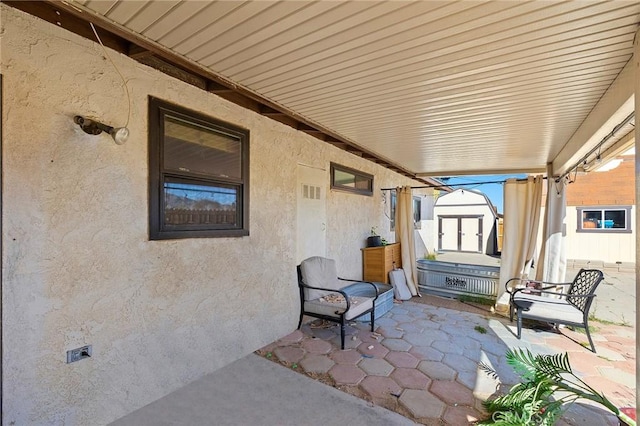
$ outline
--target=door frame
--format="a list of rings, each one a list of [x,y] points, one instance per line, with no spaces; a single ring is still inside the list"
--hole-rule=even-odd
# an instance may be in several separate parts
[[[438,215],[438,251],[454,251],[463,252],[462,247],[462,219],[478,219],[478,251],[463,251],[470,253],[483,253],[483,219],[484,215],[480,214],[476,215]],[[457,230],[458,234],[457,239],[457,250],[442,250],[442,238],[443,234],[442,221],[443,218],[448,219],[457,219]]]

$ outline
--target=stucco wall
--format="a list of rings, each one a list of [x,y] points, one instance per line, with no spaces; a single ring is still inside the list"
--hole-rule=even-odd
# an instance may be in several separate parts
[[[103,424],[120,417],[293,331],[297,323],[298,297],[295,278],[296,164],[300,162],[327,168],[330,160],[375,175],[376,188],[415,182],[156,71],[111,51],[111,56],[126,79],[131,99],[130,140],[119,147],[106,135],[88,136],[71,121],[76,113],[100,118],[107,123],[122,126],[127,119],[128,103],[120,78],[97,44],[0,4],[3,83],[3,264],[3,415],[5,424]],[[250,237],[238,238],[149,241],[147,225],[147,98],[149,94],[251,130]],[[386,221],[380,190],[370,197],[330,192],[328,196],[328,255],[337,259],[341,272],[354,277],[361,277],[361,249],[371,226],[384,227]],[[65,351],[87,344],[93,344],[93,358],[66,365]]]

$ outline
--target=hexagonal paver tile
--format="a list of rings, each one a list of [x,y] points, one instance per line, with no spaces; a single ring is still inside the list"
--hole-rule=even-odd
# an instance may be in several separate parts
[[[460,406],[454,407],[447,407],[443,420],[444,419],[449,425],[462,425],[475,424],[476,422],[485,418],[485,416],[473,407]]]
[[[422,333],[424,336],[429,338],[433,341],[440,340],[444,340],[446,341],[450,339],[451,335],[441,329],[425,329]]]
[[[380,333],[376,332],[371,332],[369,328],[368,330],[360,330],[357,335],[358,338],[363,342],[369,343],[373,343],[381,341],[383,337]]]
[[[440,351],[446,354],[455,354],[462,355],[464,352],[464,348],[458,345],[456,345],[449,341],[437,340],[432,343],[431,347]]]
[[[422,390],[406,389],[402,394],[399,400],[400,404],[401,404],[410,411],[412,415],[418,418],[434,418],[439,419],[442,415],[446,406],[441,400],[426,390]]]
[[[442,325],[438,322],[437,322],[430,320],[425,319],[421,319],[416,321],[415,320],[415,324],[423,328],[424,329],[439,329]]]
[[[308,352],[314,354],[327,354],[332,351],[333,346],[329,342],[319,339],[307,339],[302,343],[302,347]]]
[[[369,375],[382,376],[387,376],[393,371],[394,367],[386,361],[382,359],[368,358],[363,358],[358,365],[363,371]]]
[[[373,376],[366,376],[360,384],[360,387],[368,393],[373,399],[382,399],[390,395],[400,395],[402,388],[393,380],[387,377]]]
[[[419,333],[423,331],[423,328],[419,326],[412,322],[403,322],[398,324],[398,328],[399,328],[405,332],[410,332]]]
[[[329,375],[335,380],[336,384],[357,385],[365,377],[365,373],[357,367],[352,365],[340,364],[335,364],[329,371]]]
[[[462,405],[473,406],[474,402],[474,397],[472,391],[470,389],[458,382],[449,380],[434,380],[429,388],[431,392],[443,401],[449,405],[457,404],[458,405]]]
[[[300,364],[304,370],[308,372],[321,373],[325,373],[329,371],[336,363],[326,355],[306,355],[300,362]]]
[[[425,375],[433,380],[454,380],[456,376],[456,371],[440,362],[430,361],[421,361],[418,365],[418,369],[425,374]]]
[[[387,338],[401,338],[404,334],[404,332],[393,327],[384,326],[378,328],[377,331],[379,333],[383,336]]]
[[[428,346],[414,346],[408,351],[413,355],[420,360],[431,361],[441,361],[445,355],[439,351]]]
[[[394,317],[397,315],[408,315],[410,311],[405,308],[405,306],[403,306],[397,305],[393,307],[391,311],[392,316]]]
[[[381,326],[395,328],[397,325],[397,321],[391,318],[387,317],[383,317],[383,318],[376,319],[375,322],[376,326]]]
[[[442,362],[456,370],[458,372],[473,372],[475,373],[478,369],[478,363],[472,360],[467,357],[462,355],[452,354],[445,354]]]
[[[356,335],[354,340],[354,336],[350,336],[346,335],[345,338],[345,345],[344,343],[345,350],[352,349],[356,349],[362,342]],[[338,335],[333,338],[329,340],[332,346],[338,350],[340,350],[341,346],[341,337]]]
[[[329,340],[335,337],[337,332],[333,329],[337,327],[333,327],[331,328],[312,328],[311,331],[312,335],[317,338],[325,340]],[[339,334],[339,330],[337,330],[338,335]]]
[[[430,346],[434,340],[430,335],[428,331],[422,333],[408,332],[403,336],[403,340],[404,340],[414,346]]]
[[[391,373],[390,377],[396,381],[401,387],[409,389],[421,389],[426,390],[430,384],[431,380],[418,370],[414,368],[397,368]]]
[[[403,368],[416,368],[419,362],[419,360],[414,356],[407,352],[392,351],[385,356],[385,359],[390,362],[393,366]]]
[[[363,354],[366,357],[379,358],[383,358],[389,351],[387,348],[378,343],[361,343],[357,348],[359,352]]]
[[[283,342],[289,343],[293,343],[301,341],[304,337],[304,335],[301,330],[295,330],[295,331],[286,336],[282,337],[280,340]]]
[[[335,351],[330,354],[330,356],[334,361],[335,363],[340,364],[350,364],[355,365],[362,359],[362,355],[357,350],[351,349],[349,350],[339,351]]]
[[[299,362],[303,358],[304,354],[304,350],[300,348],[292,347],[280,347],[274,350],[274,352],[279,360],[286,362],[293,362],[291,363]]]
[[[389,349],[395,351],[407,351],[411,348],[411,344],[402,339],[395,339],[390,338],[382,340],[382,345],[383,345]]]
[[[399,314],[393,313],[392,318],[392,319],[398,323],[410,323],[413,319],[412,317],[407,314]]]

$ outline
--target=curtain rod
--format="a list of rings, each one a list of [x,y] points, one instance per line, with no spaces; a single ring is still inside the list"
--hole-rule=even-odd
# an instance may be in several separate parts
[[[502,180],[492,181],[477,182],[463,183],[459,183],[448,185],[436,185],[414,186],[409,187],[412,189],[417,189],[440,188],[450,188],[454,186],[474,186],[486,184],[501,184],[505,183],[507,179]],[[394,190],[397,188],[395,187],[393,188],[381,188],[380,191]],[[526,178],[520,178],[515,180],[519,182],[528,180]],[[542,179],[546,180],[547,178],[545,175]]]
[[[556,178],[556,182],[558,182],[567,176],[571,174],[575,169],[576,173],[579,166],[586,163],[590,156],[597,151],[600,153],[600,151],[605,142],[606,142],[616,134],[619,130],[632,121],[635,117],[635,111],[631,113],[623,120],[614,127],[611,132],[603,137],[600,142],[596,145],[585,155],[562,175]]]

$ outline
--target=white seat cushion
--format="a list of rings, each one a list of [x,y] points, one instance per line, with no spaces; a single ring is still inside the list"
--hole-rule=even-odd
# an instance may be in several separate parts
[[[529,294],[517,293],[514,299],[514,303],[518,306],[523,308],[522,313],[524,317],[549,322],[571,323],[576,324],[582,324],[584,319],[583,313],[564,299],[558,299],[542,296]]]
[[[307,286],[326,288],[334,290],[338,290],[350,284],[350,282],[342,281],[338,279],[337,271],[334,259],[328,259],[323,257],[315,256],[304,260],[300,263],[300,268],[303,281]],[[305,299],[310,300],[316,299],[332,293],[315,290],[305,289]]]
[[[333,301],[333,296],[327,297],[325,296],[308,301],[305,302],[305,311],[309,312],[338,318],[342,312],[344,312],[346,308],[346,303],[344,299],[341,295],[337,294],[341,300]],[[366,311],[372,309],[373,305],[373,298],[361,297],[350,297],[350,310],[345,314],[345,319],[349,320],[357,317]]]

